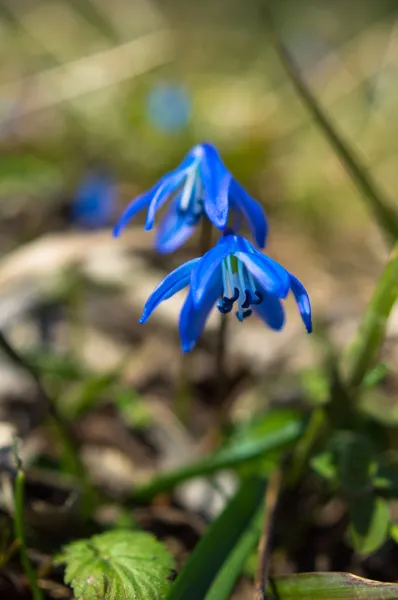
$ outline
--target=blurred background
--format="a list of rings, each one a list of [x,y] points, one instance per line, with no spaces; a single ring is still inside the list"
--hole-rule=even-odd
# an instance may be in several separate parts
[[[0,326],[39,368],[76,430],[85,463],[95,481],[121,491],[157,469],[173,466],[199,452],[197,445],[214,417],[212,386],[216,314],[210,320],[205,334],[188,360],[193,393],[186,427],[176,415],[174,392],[180,354],[177,326],[181,295],[162,305],[144,328],[137,323],[145,299],[166,272],[197,253],[197,238],[172,256],[157,256],[152,250],[152,235],[143,231],[143,214],[134,220],[119,240],[112,239],[111,228],[130,199],[154,184],[161,174],[177,165],[192,144],[208,140],[216,145],[230,170],[265,207],[270,223],[269,254],[301,279],[311,295],[316,323],[336,348],[348,345],[388,253],[385,240],[349,177],[293,89],[268,38],[260,0],[203,0],[199,2],[170,0],[0,0]],[[396,206],[398,182],[398,6],[394,0],[281,0],[272,6],[277,30],[300,67],[302,75],[339,130],[369,168],[382,192]],[[302,390],[315,402],[325,399],[318,344],[306,335],[293,301],[288,300],[288,323],[281,334],[259,328],[253,318],[243,324],[231,319],[228,341],[231,419],[239,421],[273,401],[289,403],[301,398]],[[5,439],[16,430],[26,442],[21,451],[29,464],[54,464],[56,451],[39,427],[42,419],[30,381],[3,356],[0,362],[0,411]],[[393,314],[385,354],[393,387],[397,366],[394,338],[398,333],[398,315]],[[377,397],[386,419],[398,419],[396,405],[389,395]],[[89,209],[81,199],[94,197]]]
[[[270,221],[269,253],[301,278],[311,293],[316,317],[336,321],[346,338],[348,323],[362,309],[385,257],[385,246],[372,219],[347,174],[294,92],[268,39],[259,0],[244,5],[237,0],[192,2],[141,0],[115,0],[111,7],[102,0],[61,1],[27,0],[2,0],[0,4],[0,148],[0,248],[3,255],[47,233],[113,225],[129,200],[154,183],[161,174],[175,166],[194,143],[207,140],[216,144],[232,172],[265,207]],[[383,192],[394,200],[398,182],[396,131],[398,36],[395,2],[389,0],[341,2],[284,0],[273,7],[277,29],[301,68],[304,77],[341,132],[362,157]],[[114,261],[131,245],[150,249],[151,239],[139,229],[140,216],[122,241],[112,241],[108,233],[93,239],[87,236],[79,261],[101,252],[102,283],[115,276]],[[150,256],[153,273],[142,291],[138,265],[128,277],[119,276],[125,287],[140,288],[131,313],[139,312],[146,294],[163,273],[156,270],[184,259],[184,251],[168,260]],[[38,270],[47,268],[47,286],[54,275],[64,273],[76,257],[58,257],[54,247],[37,256],[28,251]],[[272,355],[274,346],[285,345],[300,325],[296,316],[281,335],[265,331],[264,356]],[[15,317],[14,289],[7,289],[7,272],[1,282],[0,325]],[[102,191],[101,212],[79,208],[79,198],[95,193],[96,184]],[[250,353],[251,341],[245,342],[251,324],[239,328],[239,337]],[[19,283],[26,284],[27,264],[23,259]]]

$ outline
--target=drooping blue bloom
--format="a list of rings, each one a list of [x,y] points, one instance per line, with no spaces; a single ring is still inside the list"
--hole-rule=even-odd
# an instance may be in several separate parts
[[[157,250],[163,253],[172,252],[187,240],[192,234],[201,218],[206,215],[215,226],[224,231],[231,211],[239,222],[243,216],[247,222],[257,245],[263,249],[267,233],[267,223],[263,209],[232,176],[225,166],[216,148],[212,144],[204,143],[195,146],[191,149],[177,168],[163,176],[150,190],[137,197],[128,205],[114,229],[114,235],[118,236],[131,218],[142,210],[147,209],[145,229],[149,230],[153,228],[157,211],[170,199],[170,205],[156,232],[155,245]]]
[[[148,97],[147,113],[149,120],[154,126],[163,131],[171,133],[179,131],[185,127],[189,121],[191,110],[191,101],[187,91],[183,86],[176,83],[158,82],[151,90]]]
[[[111,223],[116,197],[116,189],[113,180],[105,170],[98,168],[93,168],[87,172],[77,189],[72,206],[72,216],[73,222],[85,228],[94,229],[107,226]]]
[[[191,285],[180,315],[179,328],[183,351],[187,352],[193,348],[202,332],[211,309],[217,303],[218,310],[224,314],[231,312],[235,304],[237,320],[242,321],[254,312],[272,329],[281,330],[285,321],[285,313],[281,302],[291,290],[295,298],[300,314],[308,333],[312,332],[311,309],[308,293],[300,281],[277,262],[261,253],[247,240],[240,236],[228,233],[209,251],[201,258],[191,260],[176,269],[163,280],[147,300],[140,321],[144,323],[159,304],[185,287]]]

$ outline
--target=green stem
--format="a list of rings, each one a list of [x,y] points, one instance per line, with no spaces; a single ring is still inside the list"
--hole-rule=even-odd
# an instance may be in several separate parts
[[[299,67],[283,43],[274,25],[269,10],[264,11],[268,36],[281,61],[284,68],[297,93],[314,119],[316,123],[323,132],[334,150],[341,160],[354,183],[367,201],[370,209],[374,214],[380,225],[393,241],[398,238],[398,215],[390,206],[370,174],[354,151],[340,133],[336,130],[329,117],[320,105],[300,74]]]
[[[25,479],[25,475],[22,467],[22,463],[17,453],[16,443],[14,446],[14,453],[17,466],[17,473],[15,479],[15,486],[14,501],[15,505],[14,524],[14,532],[15,538],[19,546],[21,562],[25,573],[28,579],[34,600],[43,600],[43,595],[38,585],[35,571],[32,566],[28,556],[25,533],[24,520],[24,501]]]

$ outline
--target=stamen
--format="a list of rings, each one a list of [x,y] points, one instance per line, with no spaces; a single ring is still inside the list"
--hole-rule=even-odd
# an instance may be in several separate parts
[[[245,290],[245,299],[241,306],[245,309],[249,308],[252,303],[252,296],[249,290]]]
[[[221,314],[227,314],[231,312],[232,308],[232,304],[224,304],[223,301],[219,301],[217,308]]]
[[[236,316],[240,322],[252,314],[251,306],[260,304],[263,300],[263,295],[257,291],[254,278],[241,261],[235,259],[236,263],[236,272],[233,272],[231,254],[222,263],[223,296],[219,301],[217,307],[220,312],[224,314],[231,312],[234,303],[238,301],[238,308]]]
[[[233,296],[230,298],[229,298],[225,296],[222,298],[223,302],[228,302],[232,304],[236,301],[238,300],[239,296],[240,293],[238,288],[236,287],[235,286]]]
[[[252,310],[250,309],[247,310],[243,311],[238,311],[236,312],[236,316],[241,323],[245,318],[246,318],[252,315]]]
[[[185,184],[183,188],[182,195],[179,203],[179,207],[180,211],[184,212],[188,210],[195,182],[196,172],[197,163],[195,162],[190,168],[186,178]]]

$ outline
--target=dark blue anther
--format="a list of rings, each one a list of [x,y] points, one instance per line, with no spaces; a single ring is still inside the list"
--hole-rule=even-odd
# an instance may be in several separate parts
[[[247,309],[249,308],[252,302],[252,296],[249,290],[245,290],[245,301],[241,304],[242,308]]]
[[[229,298],[225,296],[222,299],[223,302],[227,303],[227,302],[232,304],[239,299],[239,289],[235,287],[234,290],[234,295],[230,298]]]
[[[239,312],[240,311],[236,312],[236,316],[240,322],[241,322],[252,314],[252,310],[251,309],[247,309],[249,310],[246,310],[241,313]]]
[[[232,304],[224,304],[221,300],[220,302],[217,306],[217,308],[221,314],[228,314],[232,309]]]
[[[244,319],[250,316],[251,316],[252,312],[252,309],[248,309],[243,312],[242,318]]]
[[[254,305],[259,305],[263,300],[263,296],[260,292],[256,291],[254,293],[255,297],[256,295],[256,299],[255,301],[252,297],[251,304]]]

